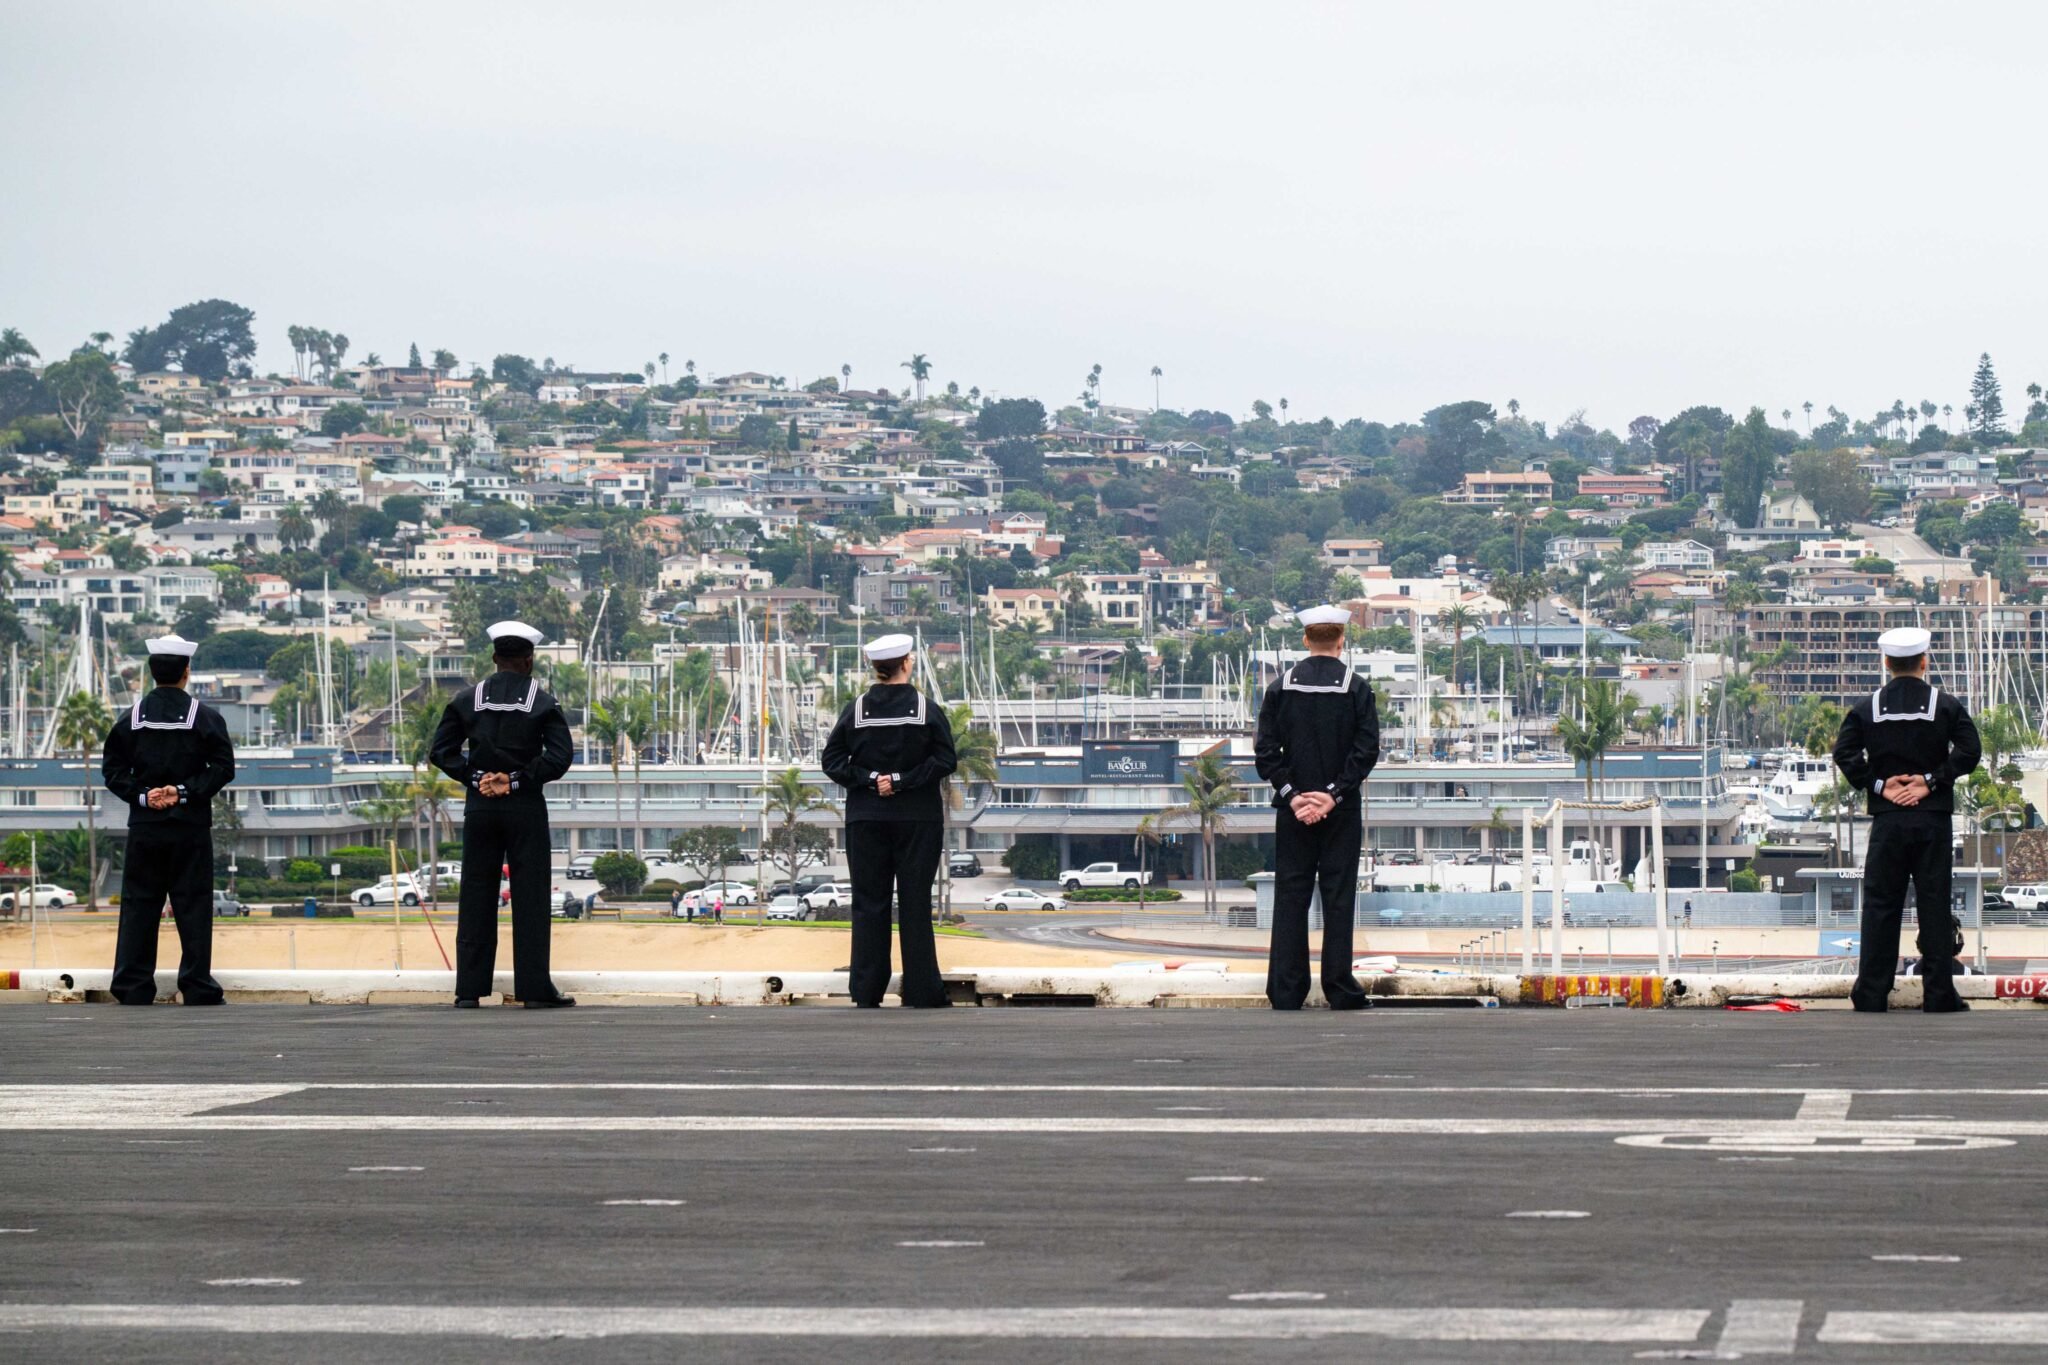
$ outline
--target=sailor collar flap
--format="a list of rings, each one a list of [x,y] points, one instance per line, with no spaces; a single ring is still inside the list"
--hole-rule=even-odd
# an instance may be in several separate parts
[[[1883,708],[1883,696],[1885,688],[1881,687],[1873,692],[1871,700],[1871,713],[1873,723],[1892,721],[1932,721],[1936,718],[1939,695],[1939,689],[1929,684],[1928,696],[1924,711],[1913,711],[1886,713]]]
[[[540,690],[539,679],[529,679],[524,701],[495,703],[486,700],[486,689],[490,680],[486,679],[477,685],[474,692],[474,709],[479,712],[489,711],[508,712],[532,712]]]
[[[194,728],[200,704],[196,697],[188,697],[188,707],[182,720],[170,721],[155,721],[143,719],[143,707],[146,697],[139,697],[134,703],[130,714],[131,729],[189,730]]]
[[[898,717],[871,717],[865,712],[870,693],[865,693],[855,699],[853,715],[855,729],[885,726],[924,725],[926,720],[926,696],[918,690],[915,694],[915,706],[910,714]]]
[[[1287,670],[1282,679],[1283,691],[1317,693],[1343,693],[1349,691],[1354,675],[1354,669],[1349,660],[1345,661],[1343,674],[1336,683],[1325,685],[1310,684],[1298,680],[1297,672],[1308,663],[1310,659],[1303,659]]]

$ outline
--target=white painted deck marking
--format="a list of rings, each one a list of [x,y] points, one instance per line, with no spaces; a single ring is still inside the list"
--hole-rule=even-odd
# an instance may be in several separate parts
[[[1853,1098],[1852,1092],[1839,1090],[1809,1091],[1803,1099],[1796,1116],[1801,1122],[1824,1123],[1838,1123],[1847,1121]]]
[[[679,1199],[663,1198],[620,1198],[603,1200],[603,1205],[607,1207],[671,1207],[684,1206],[687,1201]]]
[[[1948,1131],[1930,1133],[1919,1126],[1893,1123],[1829,1129],[1804,1127],[1797,1124],[1753,1125],[1740,1131],[1705,1133],[1695,1127],[1681,1132],[1625,1135],[1616,1139],[1618,1145],[1674,1150],[1742,1151],[1749,1153],[1787,1153],[1797,1155],[1886,1154],[1964,1151],[2014,1145],[2009,1138],[1983,1135],[1984,1131],[2015,1131],[2026,1125],[1948,1125]]]
[[[1804,1303],[1799,1300],[1760,1299],[1733,1301],[1728,1312],[1716,1349],[1721,1356],[1788,1355],[1795,1351]]]
[[[1274,1340],[1357,1336],[1453,1342],[1506,1341],[1640,1343],[1695,1342],[1710,1313],[1694,1309],[1511,1308],[1047,1307],[998,1309],[799,1307],[612,1307],[453,1305],[216,1304],[30,1304],[0,1304],[0,1330],[140,1330],[279,1335],[456,1336],[542,1340],[646,1336],[722,1336],[876,1338]]]
[[[973,1240],[908,1240],[896,1242],[896,1246],[903,1248],[920,1249],[949,1249],[980,1248],[986,1245],[985,1241]]]
[[[36,1233],[40,1229],[28,1227],[9,1227],[0,1229],[0,1235],[27,1235]]]
[[[1186,1177],[1186,1183],[1264,1183],[1266,1177],[1247,1175],[1208,1175]]]
[[[1881,1254],[1870,1256],[1873,1262],[1906,1263],[1928,1263],[1951,1264],[1960,1263],[1963,1259],[1961,1255],[1943,1254],[1905,1254]]]
[[[1955,1346],[1960,1345],[1986,1345],[2048,1347],[2048,1312],[1928,1312],[1830,1312],[1816,1339],[1822,1344]]]
[[[425,1168],[415,1165],[369,1165],[365,1166],[354,1166],[347,1168],[350,1173],[398,1173],[421,1172]]]
[[[280,1277],[242,1277],[240,1278],[218,1278],[202,1281],[206,1285],[214,1287],[290,1287],[302,1285],[303,1279]]]
[[[1324,1301],[1327,1297],[1326,1293],[1312,1291],[1259,1291],[1236,1293],[1227,1296],[1234,1302],[1270,1302],[1293,1301],[1307,1302]]]
[[[1591,1212],[1578,1210],[1522,1210],[1507,1213],[1504,1217],[1518,1219],[1557,1219],[1570,1220],[1589,1218]]]

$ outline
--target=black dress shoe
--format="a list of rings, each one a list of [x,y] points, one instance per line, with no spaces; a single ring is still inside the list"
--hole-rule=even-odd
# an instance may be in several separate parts
[[[480,1008],[480,1001],[476,998],[457,997],[452,1006],[458,1009],[473,1009]]]
[[[181,1003],[186,1006],[220,1006],[226,1003],[224,996],[214,996],[212,997],[202,997],[194,999],[181,999]]]
[[[1958,999],[1946,1004],[1927,1005],[1923,1007],[1923,1013],[1943,1013],[1966,1012],[1970,1011],[1971,1007],[1967,1001]]]
[[[522,1001],[523,1007],[529,1009],[543,1009],[569,1007],[576,1005],[575,997],[558,993],[552,996]]]

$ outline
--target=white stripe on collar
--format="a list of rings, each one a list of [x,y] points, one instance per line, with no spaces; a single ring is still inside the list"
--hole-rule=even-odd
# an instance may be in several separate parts
[[[150,721],[142,719],[143,698],[138,697],[131,710],[131,729],[188,730],[194,728],[200,703],[195,697],[188,698],[188,709],[182,721]]]
[[[1283,675],[1282,688],[1286,691],[1324,693],[1339,693],[1349,691],[1354,674],[1354,669],[1350,662],[1345,663],[1343,677],[1334,685],[1315,685],[1297,682],[1295,676],[1295,671],[1308,661],[1304,659],[1291,668]]]
[[[485,700],[485,690],[489,679],[478,684],[474,693],[474,708],[479,711],[522,712],[531,712],[535,704],[540,689],[538,679],[530,679],[528,690],[523,702],[490,703]]]
[[[916,695],[916,708],[910,715],[899,717],[868,717],[865,713],[865,704],[869,694],[863,693],[854,703],[854,728],[868,728],[882,726],[924,725],[926,717],[926,697],[919,690]]]
[[[1939,689],[1930,685],[1928,701],[1924,712],[1885,713],[1882,709],[1883,687],[1874,691],[1871,700],[1873,722],[1900,721],[1933,721],[1936,717],[1939,694]]]

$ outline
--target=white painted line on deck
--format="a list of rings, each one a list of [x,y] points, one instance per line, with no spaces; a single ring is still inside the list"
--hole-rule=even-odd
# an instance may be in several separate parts
[[[303,1279],[280,1277],[241,1277],[239,1278],[220,1278],[204,1280],[204,1284],[214,1287],[289,1287],[303,1285]]]
[[[610,1207],[673,1207],[684,1206],[687,1201],[679,1199],[665,1198],[620,1198],[603,1200],[603,1206]]]
[[[1312,1291],[1259,1291],[1236,1293],[1227,1296],[1234,1302],[1272,1302],[1293,1301],[1307,1302],[1324,1301],[1327,1297],[1326,1293]]]
[[[1452,1342],[1691,1343],[1710,1316],[1698,1309],[1530,1308],[1062,1307],[1005,1308],[699,1307],[308,1304],[0,1304],[0,1329],[160,1331],[280,1335],[461,1336],[524,1340],[710,1336],[867,1338],[1279,1340],[1354,1336]]]
[[[0,1235],[27,1235],[37,1233],[40,1229],[29,1227],[9,1227],[0,1229]]]
[[[1519,1219],[1561,1219],[1568,1220],[1590,1218],[1590,1212],[1577,1210],[1522,1210],[1507,1213],[1504,1217]]]
[[[1792,1156],[1723,1156],[1716,1159],[1720,1162],[1730,1163],[1768,1164],[1791,1163],[1797,1160]]]
[[[82,1094],[153,1091],[226,1095],[219,1103],[246,1103],[294,1092],[522,1091],[769,1092],[879,1094],[1058,1094],[1438,1095],[1632,1096],[1806,1096],[1816,1089],[1805,1085],[1668,1087],[1499,1085],[1437,1086],[1154,1084],[841,1083],[805,1082],[308,1082],[283,1084],[209,1084],[190,1086],[114,1085],[0,1086],[0,1096],[48,1090]],[[1929,1097],[1933,1096],[2048,1097],[2048,1087],[1877,1087],[1838,1089],[1854,1096]],[[1367,1080],[1412,1080],[1413,1074],[1369,1074]]]
[[[895,1245],[902,1248],[921,1249],[949,1249],[980,1248],[986,1245],[985,1241],[973,1240],[908,1240],[898,1241]]]
[[[1174,1112],[1183,1112],[1206,1113],[1221,1112],[1221,1108],[1214,1106],[1161,1106],[1157,1107],[1157,1112],[1167,1113]]]
[[[347,1168],[350,1173],[398,1173],[421,1172],[425,1168],[415,1165],[369,1165],[365,1166],[354,1166]]]
[[[1801,1300],[1760,1299],[1734,1301],[1729,1308],[1716,1349],[1722,1356],[1789,1355],[1795,1351],[1804,1304]]]
[[[1830,1312],[1816,1339],[1822,1344],[1963,1346],[1986,1345],[2048,1347],[2048,1312],[1926,1312]]]
[[[1963,1259],[1961,1255],[1945,1254],[1905,1254],[1877,1254],[1870,1257],[1871,1261],[1885,1263],[1927,1263],[1950,1264],[1960,1263]]]
[[[1799,1121],[1817,1123],[1838,1123],[1847,1121],[1853,1098],[1852,1092],[1841,1090],[1809,1091],[1805,1096],[1795,1116]]]
[[[1186,1177],[1186,1183],[1264,1183],[1266,1177],[1247,1175],[1208,1175]]]

